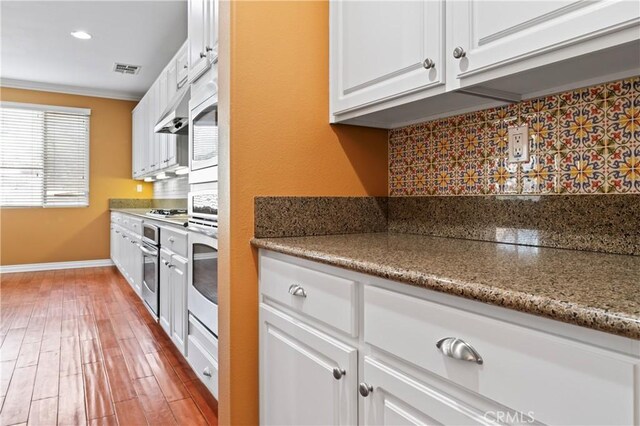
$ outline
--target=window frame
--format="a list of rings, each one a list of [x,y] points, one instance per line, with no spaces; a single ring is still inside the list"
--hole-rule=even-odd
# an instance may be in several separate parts
[[[0,101],[0,108],[24,109],[34,111],[49,112],[66,113],[86,116],[88,119],[86,150],[85,158],[87,171],[87,189],[86,204],[68,205],[46,205],[46,195],[43,194],[41,205],[9,206],[0,205],[0,209],[34,209],[81,208],[86,208],[90,206],[90,198],[91,194],[90,187],[91,183],[90,174],[91,169],[90,164],[91,138],[91,109],[87,108],[52,105],[27,103],[8,101]],[[43,181],[46,181],[46,168],[43,168]],[[46,152],[46,138],[42,149]],[[44,160],[43,167],[46,162],[46,157]],[[46,192],[46,185],[44,188]]]

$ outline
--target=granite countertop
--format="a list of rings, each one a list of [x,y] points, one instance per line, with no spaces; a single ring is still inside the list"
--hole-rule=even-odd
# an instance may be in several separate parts
[[[434,290],[631,338],[640,340],[640,256],[621,255],[515,245],[498,243],[384,232],[377,233],[275,238],[255,238],[251,241],[254,246]]]
[[[128,214],[141,217],[146,219],[170,224],[178,226],[184,226],[188,219],[188,215],[180,216],[176,216],[169,218],[163,218],[147,215],[150,209],[146,208],[111,208],[110,211]]]

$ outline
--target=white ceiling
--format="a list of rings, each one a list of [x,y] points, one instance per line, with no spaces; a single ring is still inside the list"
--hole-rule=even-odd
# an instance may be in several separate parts
[[[90,0],[74,1],[13,1],[1,0],[0,5],[0,76],[2,85],[129,99],[139,99],[148,89],[164,67],[187,38],[187,1],[94,1]],[[113,72],[114,62],[143,66],[138,75],[125,75]],[[84,30],[94,37],[90,40],[79,40],[69,34],[75,30]]]

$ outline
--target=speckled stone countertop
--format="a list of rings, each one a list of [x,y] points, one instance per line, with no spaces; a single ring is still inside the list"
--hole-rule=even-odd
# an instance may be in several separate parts
[[[150,209],[140,208],[111,208],[110,211],[128,214],[159,222],[171,224],[177,226],[184,226],[185,222],[187,222],[187,216],[178,216],[170,218],[163,218],[151,216],[147,214]]]
[[[381,233],[275,238],[256,238],[251,241],[254,246],[434,290],[631,338],[640,340],[640,257],[517,245],[385,232]]]

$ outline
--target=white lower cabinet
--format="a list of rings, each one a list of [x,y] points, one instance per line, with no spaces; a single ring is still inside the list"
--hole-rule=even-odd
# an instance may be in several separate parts
[[[188,318],[187,359],[194,371],[216,399],[218,397],[218,339],[211,333],[193,316],[189,314]]]
[[[169,281],[171,299],[171,337],[175,345],[180,349],[183,354],[186,353],[187,314],[187,274],[188,260],[178,255],[174,254],[171,259]]]
[[[565,425],[638,425],[640,417],[640,342],[625,338],[394,282],[261,249],[260,257],[260,424],[271,425],[340,424],[383,425],[552,424]],[[321,289],[323,278],[330,285],[341,283],[355,288],[337,300],[351,300],[355,314],[356,333],[351,327],[338,328],[330,321],[331,309],[327,304],[324,313],[311,309],[317,302],[311,299],[328,297]],[[338,314],[347,311],[338,303]],[[288,290],[289,299],[280,293]]]
[[[160,283],[159,322],[161,326],[170,337],[181,353],[186,354],[187,314],[187,284],[188,260],[181,256],[163,247],[160,251]]]
[[[372,358],[364,357],[364,366],[361,386],[368,395],[363,398],[363,419],[362,424],[367,425],[450,425],[495,424],[496,413],[506,411],[495,409],[483,410],[461,401],[433,386],[404,373],[389,365]],[[529,418],[519,417],[518,413],[509,411],[510,418],[516,418],[526,422]]]
[[[166,333],[169,335],[171,334],[171,293],[170,280],[169,280],[171,271],[169,267],[171,263],[171,252],[165,249],[160,249],[160,278],[159,282],[160,292],[159,296],[160,300],[159,305],[159,323]]]
[[[268,425],[352,425],[357,423],[357,350],[267,305],[260,307],[260,362],[262,374],[260,386],[261,404],[261,423]]]

